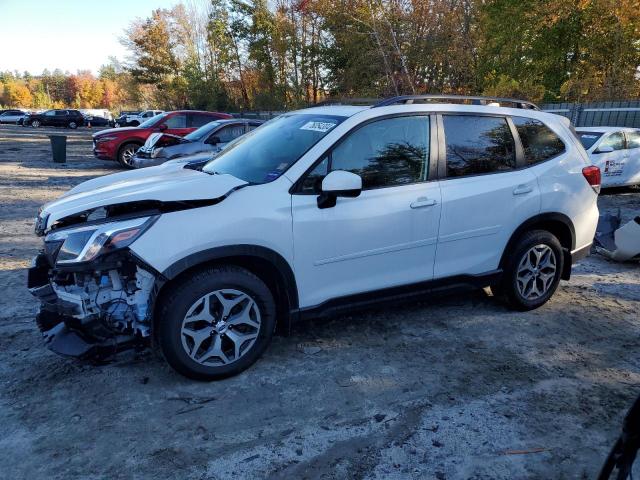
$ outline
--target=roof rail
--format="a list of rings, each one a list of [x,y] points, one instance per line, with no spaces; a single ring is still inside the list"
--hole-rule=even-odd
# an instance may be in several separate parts
[[[336,106],[343,105],[350,106],[354,105],[359,106],[373,105],[379,102],[379,99],[373,98],[329,98],[321,102],[314,104],[309,105],[307,108],[310,108],[324,106]]]
[[[523,100],[508,98],[480,96],[452,95],[438,94],[428,95],[408,95],[392,97],[381,101],[375,104],[372,108],[380,107],[399,104],[412,104],[417,101],[427,101],[445,103],[461,103],[465,101],[470,101],[475,105],[485,105],[489,103],[510,104],[516,108],[540,110],[534,103]]]

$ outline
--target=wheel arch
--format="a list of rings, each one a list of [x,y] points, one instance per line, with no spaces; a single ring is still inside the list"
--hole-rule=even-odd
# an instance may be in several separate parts
[[[277,309],[276,322],[276,332],[285,335],[289,333],[292,319],[291,312],[297,311],[299,306],[297,285],[293,271],[287,260],[275,251],[265,247],[247,244],[212,248],[194,253],[174,263],[161,273],[165,280],[159,287],[157,294],[157,298],[161,299],[164,290],[179,282],[181,278],[195,271],[208,266],[225,264],[239,266],[248,270],[263,280],[272,293],[276,302]],[[157,302],[155,310],[157,312],[157,305],[162,302]]]
[[[518,240],[525,232],[538,229],[548,231],[557,237],[563,249],[564,255],[564,266],[561,278],[567,280],[569,279],[572,265],[571,257],[571,253],[575,248],[575,228],[572,221],[567,215],[556,212],[545,212],[530,218],[524,222],[514,231],[506,245],[500,261],[499,267],[503,268],[510,252],[513,248]]]

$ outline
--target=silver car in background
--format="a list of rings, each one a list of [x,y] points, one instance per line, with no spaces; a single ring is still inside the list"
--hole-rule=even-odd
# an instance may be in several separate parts
[[[28,112],[24,110],[18,109],[9,110],[5,111],[0,114],[0,124],[22,124],[23,121]]]
[[[249,119],[230,119],[210,122],[187,135],[183,137],[157,132],[150,135],[144,145],[138,149],[132,161],[133,168],[141,168],[159,165],[167,161],[202,153],[209,153],[214,154],[220,151],[230,142],[261,125],[264,121]]]

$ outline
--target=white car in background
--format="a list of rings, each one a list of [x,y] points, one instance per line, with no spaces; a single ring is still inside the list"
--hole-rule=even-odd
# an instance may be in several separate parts
[[[136,115],[126,115],[126,125],[131,126],[137,126],[149,119],[164,112],[165,111],[159,110],[147,110],[143,111]]]
[[[4,123],[9,124],[21,124],[27,114],[27,112],[23,110],[17,109],[12,110],[8,110],[0,113],[0,124]]]
[[[602,188],[621,186],[626,186],[640,184],[640,130],[626,127],[581,127],[576,129],[579,138],[588,154],[592,164],[599,167],[602,173]]]

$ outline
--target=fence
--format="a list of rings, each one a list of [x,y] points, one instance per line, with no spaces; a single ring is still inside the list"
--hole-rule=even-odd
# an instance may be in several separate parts
[[[543,104],[539,107],[544,111],[561,115],[570,119],[574,126],[580,127],[599,126],[623,126],[640,128],[640,101],[597,102],[587,103],[559,103]],[[247,111],[231,113],[235,117],[252,118],[268,120],[283,113],[283,111]]]
[[[565,116],[570,119],[574,126],[580,127],[603,126],[615,126],[636,127],[640,128],[640,101],[634,101],[597,102],[587,103],[570,103],[544,104],[539,107],[545,111]]]

